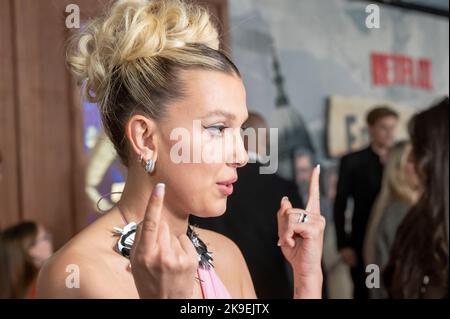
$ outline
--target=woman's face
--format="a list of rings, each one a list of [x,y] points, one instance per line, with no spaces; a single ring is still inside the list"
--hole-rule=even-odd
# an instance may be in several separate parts
[[[155,182],[164,182],[166,186],[165,205],[170,209],[176,212],[186,212],[202,217],[218,216],[225,212],[227,198],[233,191],[233,184],[237,178],[237,168],[247,164],[248,156],[243,143],[240,130],[241,126],[248,117],[245,90],[241,79],[236,76],[214,71],[196,70],[183,71],[182,75],[186,85],[186,98],[169,106],[167,115],[158,125],[157,159],[155,173]]]
[[[412,148],[411,144],[408,144],[405,149],[405,153],[406,159],[404,166],[403,171],[406,181],[410,187],[414,189],[418,189],[420,186],[420,181],[416,172],[415,168],[415,164],[412,157]]]
[[[35,241],[29,249],[28,253],[36,269],[40,269],[45,261],[53,254],[53,245],[52,240],[50,235],[43,226],[38,226],[38,233]]]

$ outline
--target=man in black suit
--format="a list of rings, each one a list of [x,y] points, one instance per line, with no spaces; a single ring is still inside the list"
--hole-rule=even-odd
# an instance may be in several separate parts
[[[265,139],[258,137],[258,148],[244,140],[249,156],[249,163],[238,171],[239,178],[234,188],[234,194],[228,198],[226,213],[220,217],[203,219],[191,215],[191,223],[200,227],[213,230],[225,235],[234,241],[241,250],[249,268],[258,298],[292,298],[293,290],[292,271],[277,244],[278,239],[277,218],[276,214],[279,209],[282,196],[288,196],[294,207],[303,207],[295,184],[287,181],[275,174],[261,174],[260,169],[262,165],[262,155],[266,153]],[[244,126],[255,129],[258,134],[258,128],[267,128],[265,120],[258,114],[250,113],[249,118]]]
[[[367,225],[373,204],[380,190],[383,171],[383,165],[390,147],[394,141],[394,135],[398,120],[398,113],[387,107],[376,107],[367,114],[367,121],[370,138],[370,145],[364,149],[347,155],[342,158],[340,163],[338,184],[334,207],[334,217],[338,249],[342,259],[351,269],[351,274],[354,285],[354,299],[368,299],[368,291],[365,283],[366,275],[362,249]],[[351,231],[347,233],[345,227],[345,212],[347,208],[347,202],[349,198],[353,198],[353,209]]]

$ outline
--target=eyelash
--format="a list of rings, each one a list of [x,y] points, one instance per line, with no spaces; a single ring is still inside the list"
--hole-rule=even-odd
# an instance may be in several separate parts
[[[214,136],[222,136],[223,132],[227,127],[224,125],[211,125],[213,126],[205,127],[204,128],[210,131],[213,130],[217,130],[220,132],[218,133],[210,133]]]

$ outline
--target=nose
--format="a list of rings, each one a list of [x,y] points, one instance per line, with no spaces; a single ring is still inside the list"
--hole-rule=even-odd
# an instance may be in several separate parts
[[[237,168],[243,167],[244,166],[248,163],[249,159],[249,157],[247,152],[244,147],[243,150],[240,155],[237,159],[235,164],[233,165]]]
[[[245,147],[243,139],[240,130],[235,130],[234,138],[235,144],[233,148],[232,157],[233,158],[229,161],[229,165],[233,166],[235,168],[239,168],[244,166],[248,163],[249,159],[248,153]]]

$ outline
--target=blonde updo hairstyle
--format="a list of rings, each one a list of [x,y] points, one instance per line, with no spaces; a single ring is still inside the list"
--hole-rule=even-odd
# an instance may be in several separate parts
[[[141,114],[157,120],[164,116],[167,104],[185,96],[184,84],[179,72],[190,69],[200,69],[220,71],[240,77],[239,71],[233,63],[219,48],[218,32],[213,24],[207,11],[203,7],[178,0],[118,0],[111,7],[106,15],[90,21],[82,31],[74,36],[69,43],[67,54],[67,61],[71,70],[83,86],[83,96],[90,102],[97,103],[105,131],[113,143],[124,165],[128,166],[128,150],[125,132],[125,126],[130,117],[135,114]]]

